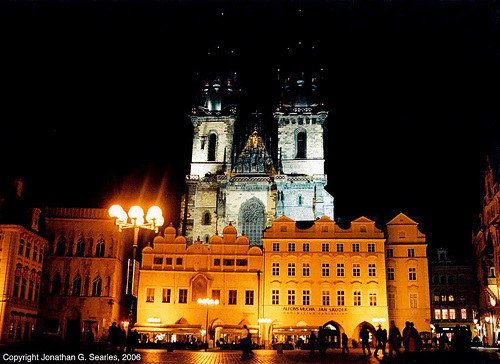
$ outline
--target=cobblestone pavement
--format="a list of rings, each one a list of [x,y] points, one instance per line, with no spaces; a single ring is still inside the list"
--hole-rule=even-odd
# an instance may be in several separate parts
[[[351,349],[350,353],[345,355],[339,350],[329,350],[325,355],[321,356],[317,353],[311,357],[308,351],[295,350],[293,351],[284,351],[283,354],[278,354],[273,350],[254,350],[254,358],[241,358],[241,352],[235,351],[176,351],[169,353],[164,350],[139,350],[136,352],[141,353],[141,363],[146,363],[189,364],[193,363],[212,364],[238,364],[242,363],[249,364],[279,364],[300,363],[317,364],[332,363],[336,364],[347,363],[367,363],[365,364],[385,363],[390,364],[399,362],[403,364],[411,362],[402,360],[392,360],[392,362],[386,357],[379,357],[378,359],[372,356],[364,357],[362,355],[361,349]],[[428,351],[421,354],[420,358],[412,363],[500,363],[500,358],[497,351],[492,350],[488,351],[473,351],[467,354],[457,355],[450,353],[441,353],[433,351]]]

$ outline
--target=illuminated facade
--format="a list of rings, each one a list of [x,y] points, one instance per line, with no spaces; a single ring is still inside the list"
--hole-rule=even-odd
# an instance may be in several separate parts
[[[43,289],[40,307],[41,322],[40,329],[45,337],[60,340],[73,340],[82,339],[86,332],[92,330],[96,340],[107,336],[107,330],[113,321],[120,322],[128,320],[130,307],[125,298],[126,265],[130,252],[131,244],[124,244],[121,236],[106,209],[74,208],[47,208],[46,213],[46,234],[50,243],[43,274]]]
[[[402,213],[386,224],[387,234],[375,227],[375,222],[363,217],[352,222],[349,228],[343,229],[325,215],[314,222],[297,222],[284,216],[277,219],[265,230],[263,240],[264,256],[259,246],[252,246],[245,235],[237,237],[237,230],[231,224],[223,229],[223,237],[214,234],[210,239],[208,248],[200,240],[188,246],[185,237],[177,236],[174,227],[166,228],[165,237],[156,237],[152,247],[144,248],[139,287],[137,329],[154,337],[170,340],[185,340],[187,335],[201,337],[208,324],[209,339],[238,339],[243,324],[247,324],[255,334],[254,338],[265,344],[275,341],[296,340],[323,325],[326,329],[330,346],[338,346],[341,332],[358,342],[361,325],[366,325],[373,330],[379,323],[386,328],[393,318],[402,329],[406,320],[414,322],[418,331],[430,331],[430,309],[425,236],[418,231],[417,224]],[[209,308],[208,319],[206,309],[198,304],[198,298],[219,299],[220,305]]]
[[[500,282],[497,276],[500,269],[500,154],[498,150],[488,157],[486,169],[484,177],[484,195],[482,203],[482,212],[480,215],[480,226],[477,232],[473,233],[472,242],[476,255],[477,267],[477,279],[480,285],[479,294],[479,312],[477,317],[475,317],[478,321],[478,327],[481,337],[486,337],[490,344],[500,341]]]

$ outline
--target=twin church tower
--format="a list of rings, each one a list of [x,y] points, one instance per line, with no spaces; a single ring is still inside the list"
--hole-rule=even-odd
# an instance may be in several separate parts
[[[324,139],[325,121],[328,115],[319,93],[319,79],[314,75],[302,72],[288,75],[280,80],[281,95],[275,109],[273,128],[277,128],[277,143],[268,143],[263,135],[264,129],[256,125],[243,135],[236,135],[235,126],[243,121],[240,115],[236,74],[224,77],[220,75],[213,76],[204,83],[190,118],[194,128],[190,174],[186,176],[187,190],[182,199],[179,232],[191,243],[198,239],[207,244],[210,237],[221,232],[224,227],[231,224],[237,228],[239,234],[243,234],[249,238],[251,244],[261,244],[263,230],[276,219],[284,215],[296,221],[313,221],[323,216],[333,219],[334,209],[333,197],[326,191],[327,177],[324,173]]]

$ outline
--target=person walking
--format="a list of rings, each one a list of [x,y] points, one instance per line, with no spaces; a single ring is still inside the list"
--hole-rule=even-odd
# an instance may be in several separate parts
[[[366,356],[365,348],[367,348],[368,354],[370,357],[371,353],[371,352],[369,344],[369,332],[366,326],[363,326],[360,332],[360,338],[363,352],[363,356]]]
[[[321,355],[325,354],[326,352],[326,341],[325,332],[322,326],[319,326],[318,329],[318,348]]]
[[[247,325],[243,325],[242,336],[240,343],[242,350],[242,358],[248,358],[249,356],[253,354],[251,348],[251,335],[247,327]]]
[[[380,324],[379,323],[378,328],[375,334],[375,337],[377,341],[377,346],[374,355],[375,358],[376,356],[377,358],[379,349],[383,350],[382,351],[382,354],[384,357],[385,353],[385,343],[383,337],[383,331]]]
[[[391,320],[389,330],[388,343],[389,341],[389,357],[392,357],[393,352],[395,352],[397,357],[399,357],[400,353],[399,349],[401,344],[401,335],[400,331],[398,327],[396,327],[394,320]]]
[[[348,342],[348,338],[344,331],[341,337],[342,337],[341,342],[342,340],[342,353],[349,353]]]
[[[314,353],[316,341],[316,336],[314,332],[315,331],[311,331],[311,333],[309,337],[310,353],[310,355],[313,355]]]

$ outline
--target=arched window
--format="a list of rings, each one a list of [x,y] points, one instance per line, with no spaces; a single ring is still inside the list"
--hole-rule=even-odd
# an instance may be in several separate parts
[[[299,131],[296,135],[296,158],[306,158],[306,153],[307,141],[306,132],[304,131]]]
[[[56,250],[55,255],[62,256],[65,254],[66,246],[65,238],[64,237],[60,237],[56,245]]]
[[[92,296],[96,296],[97,297],[101,296],[102,282],[101,278],[102,277],[98,276],[93,280],[92,287]]]
[[[298,206],[302,206],[303,202],[303,198],[302,195],[299,195],[298,198]]]
[[[261,244],[262,235],[264,227],[264,206],[262,202],[254,197],[243,203],[240,209],[239,219],[239,223],[240,231],[245,233],[249,240],[251,245],[255,242]]]
[[[205,212],[203,215],[203,219],[202,224],[205,225],[210,225],[211,223],[211,217],[209,212]]]
[[[56,294],[60,294],[61,290],[61,277],[59,273],[56,273],[52,280],[52,288],[51,293]]]
[[[96,251],[95,256],[98,257],[104,257],[105,253],[105,243],[103,238],[99,239],[96,245]]]
[[[69,276],[67,273],[65,276],[63,288],[63,293],[64,295],[68,295],[69,293]]]
[[[209,135],[208,148],[208,161],[215,161],[216,159],[216,153],[217,135],[214,133],[213,133]]]
[[[90,278],[90,276],[88,275],[86,275],[84,284],[84,288],[83,295],[88,296],[89,294]]]
[[[75,255],[79,257],[83,257],[84,256],[85,248],[85,241],[83,238],[79,238],[78,242],[77,243]]]
[[[74,278],[73,282],[72,293],[73,296],[80,296],[81,290],[81,281],[82,283],[81,277],[82,276],[78,275]]]

